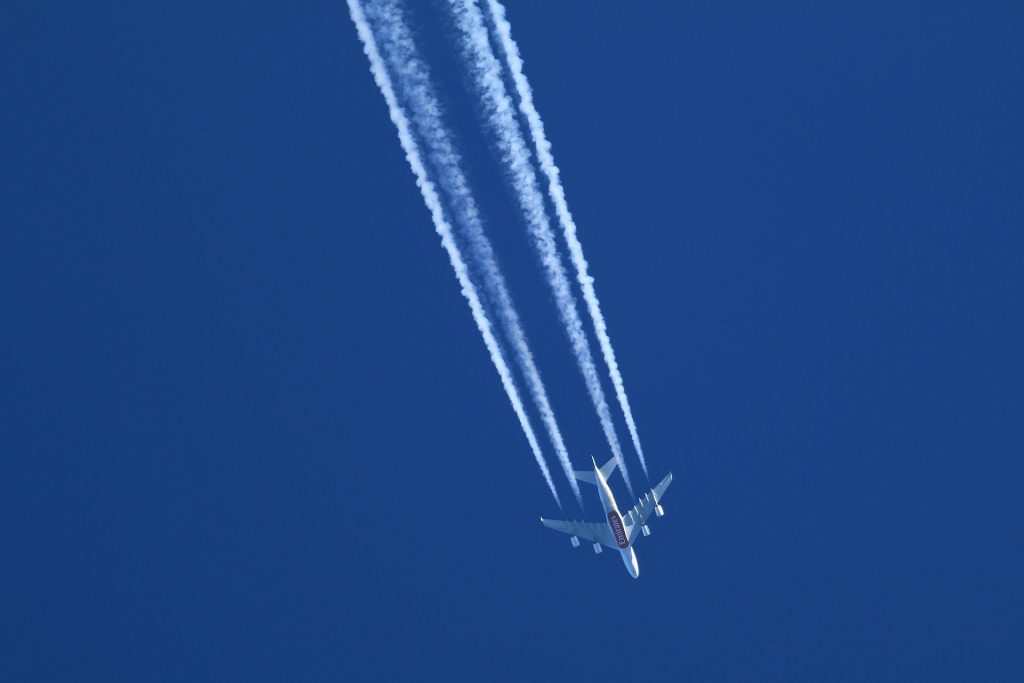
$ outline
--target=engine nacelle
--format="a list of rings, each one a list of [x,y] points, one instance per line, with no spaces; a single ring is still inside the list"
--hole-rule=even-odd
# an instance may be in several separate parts
[[[575,548],[579,547],[580,543],[579,539],[575,536],[571,536],[570,541],[573,547]]]
[[[663,507],[659,504],[660,505],[656,505],[654,509],[655,513],[658,517],[662,517],[665,513]]]
[[[641,528],[642,532],[645,537],[650,536],[651,532],[649,526],[645,524]]]
[[[593,546],[595,554],[599,554],[602,553],[603,549],[600,543],[594,543]]]

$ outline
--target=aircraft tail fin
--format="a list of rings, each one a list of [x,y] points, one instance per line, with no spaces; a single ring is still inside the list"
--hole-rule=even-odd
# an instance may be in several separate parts
[[[597,484],[595,473],[592,469],[589,471],[574,471],[574,475],[576,479],[596,486]],[[600,467],[601,474],[606,481],[615,470],[617,464],[614,457]],[[594,464],[596,469],[596,461]]]

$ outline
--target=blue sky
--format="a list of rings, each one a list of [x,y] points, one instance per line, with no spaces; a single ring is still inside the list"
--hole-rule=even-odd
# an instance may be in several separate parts
[[[0,450],[3,454],[3,678],[11,680],[424,680],[600,680],[636,675],[648,680],[1014,680],[1024,674],[1022,561],[1022,273],[1020,3],[863,3],[758,7],[747,3],[520,3],[508,9],[604,308],[653,476],[676,475],[652,537],[637,544],[641,577],[633,582],[616,556],[577,549],[536,519],[558,516],[454,281],[343,3],[22,3],[5,6],[0,30],[4,93],[0,263]],[[440,4],[417,3],[413,17],[575,463],[608,450],[495,154],[488,146]]]

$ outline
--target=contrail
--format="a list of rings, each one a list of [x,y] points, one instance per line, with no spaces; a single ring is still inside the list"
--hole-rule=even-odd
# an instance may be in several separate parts
[[[542,120],[533,102],[532,90],[523,70],[523,64],[518,47],[511,35],[511,27],[506,17],[505,10],[499,0],[487,0],[487,4],[496,35],[500,43],[520,101],[520,110],[527,122],[541,168],[548,180],[548,191],[556,211],[584,297],[615,392],[643,470],[647,475],[647,468],[636,426],[625,390],[623,381],[600,306],[577,233],[577,228],[568,207],[563,187],[559,178],[559,170],[554,162],[550,143],[546,137]]]
[[[383,27],[382,31],[387,53],[399,77],[405,97],[409,100],[420,136],[426,145],[435,170],[441,175],[441,184],[455,209],[477,266],[482,272],[484,284],[514,351],[519,365],[574,495],[582,507],[582,499],[571,462],[540,374],[528,345],[526,336],[490,243],[483,230],[482,222],[470,189],[461,168],[461,160],[441,119],[441,110],[427,71],[418,53],[401,11],[392,2],[372,6]]]
[[[485,233],[473,194],[463,173],[461,159],[442,120],[440,106],[426,66],[418,51],[401,9],[393,1],[370,4],[371,19],[378,23],[385,56],[397,73],[401,92],[409,107],[419,135],[441,185],[456,213],[459,226],[470,247],[474,265],[480,269],[488,295],[497,312],[555,451],[575,496],[582,506],[582,499],[572,465],[540,375],[490,242]]]
[[[358,0],[347,0],[350,13],[369,61],[374,79],[386,102],[390,117],[398,132],[399,139],[424,200],[431,214],[436,230],[447,253],[463,294],[469,305],[475,321],[538,465],[553,496],[561,508],[561,502],[536,437],[530,424],[513,378],[471,278],[466,264],[456,243],[451,226],[446,219],[441,201],[428,175],[407,118],[397,99],[391,79],[377,46],[374,35]]]
[[[519,129],[512,103],[501,77],[501,67],[490,46],[488,34],[481,12],[471,0],[452,0],[451,5],[456,22],[462,34],[463,49],[472,65],[473,74],[484,99],[488,122],[495,135],[534,242],[555,297],[556,303],[575,355],[607,440],[631,493],[632,487],[615,429],[572,292],[544,206],[544,199],[538,185],[526,143]]]

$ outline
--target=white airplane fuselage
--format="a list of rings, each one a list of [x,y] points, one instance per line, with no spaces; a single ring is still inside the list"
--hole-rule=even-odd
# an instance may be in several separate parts
[[[639,571],[637,558],[633,549],[623,521],[613,494],[600,470],[595,464],[594,469],[598,492],[612,536],[615,540],[626,568],[630,575],[634,578],[638,578]]]
[[[605,547],[619,551],[628,573],[635,579],[639,576],[638,560],[632,547],[641,536],[647,537],[652,533],[646,523],[650,516],[662,517],[665,513],[660,502],[672,481],[672,474],[668,473],[660,482],[642,495],[633,506],[622,514],[607,481],[618,467],[618,461],[613,457],[599,467],[592,457],[593,470],[572,470],[574,479],[596,487],[605,516],[603,521],[555,520],[540,518],[540,522],[547,527],[568,535],[573,548],[579,548],[581,537],[593,544],[594,553],[600,554]]]

